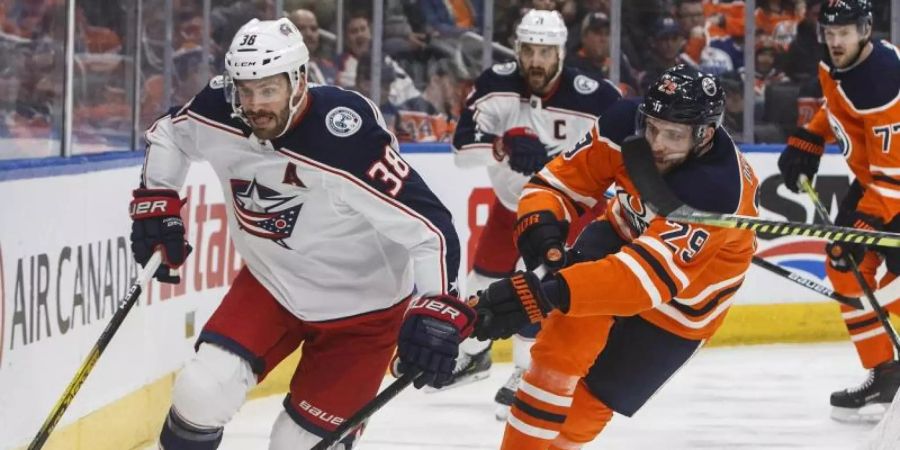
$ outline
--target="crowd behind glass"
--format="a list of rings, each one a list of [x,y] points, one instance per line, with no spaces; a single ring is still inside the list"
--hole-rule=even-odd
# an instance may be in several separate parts
[[[140,132],[172,106],[183,104],[223,67],[223,56],[236,29],[252,17],[269,18],[285,15],[298,26],[311,53],[309,81],[337,85],[370,95],[373,39],[373,2],[350,0],[212,0],[205,15],[202,0],[75,0],[74,9],[70,155],[141,148]],[[482,68],[481,45],[485,0],[384,0],[380,108],[401,142],[449,142],[466,96]],[[728,93],[725,125],[739,138],[743,136],[745,3],[722,0],[630,0],[623,2],[619,86],[625,95],[638,96],[663,69],[684,62],[721,76]],[[60,156],[65,117],[67,6],[66,0],[0,0],[0,159]],[[794,127],[805,122],[819,105],[821,94],[816,75],[822,45],[817,42],[816,17],[823,0],[758,0],[755,15],[755,72],[752,76],[756,142],[783,143]],[[494,62],[513,59],[515,25],[528,8],[559,10],[570,27],[565,62],[597,77],[610,76],[610,0],[494,0],[493,26]],[[890,1],[875,2],[875,37],[888,39],[890,32]]]

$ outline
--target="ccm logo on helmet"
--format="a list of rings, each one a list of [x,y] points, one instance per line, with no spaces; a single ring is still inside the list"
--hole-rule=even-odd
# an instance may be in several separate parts
[[[409,308],[410,310],[420,308],[436,312],[440,314],[448,314],[452,319],[456,319],[461,313],[458,309],[452,307],[442,302],[429,299],[420,298],[412,301]]]

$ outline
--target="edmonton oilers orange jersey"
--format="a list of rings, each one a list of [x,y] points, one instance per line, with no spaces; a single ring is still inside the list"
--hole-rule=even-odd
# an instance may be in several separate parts
[[[819,78],[826,101],[806,127],[811,132],[827,139],[834,136],[851,170],[866,190],[858,205],[858,211],[882,218],[886,224],[900,211],[900,51],[887,41],[873,42],[873,51],[863,62],[847,70],[835,70],[824,62],[820,62]]]
[[[736,292],[742,284],[755,250],[755,235],[751,231],[676,223],[656,215],[643,204],[624,167],[620,145],[625,138],[635,133],[636,103],[623,99],[608,110],[595,127],[571,150],[555,158],[526,184],[518,210],[519,217],[535,211],[550,210],[559,219],[569,220],[604,199],[604,193],[610,185],[616,184],[616,194],[607,204],[606,217],[621,238],[628,243],[616,253],[602,259],[573,265],[560,271],[570,289],[570,308],[567,314],[573,316],[609,315],[628,316],[637,314],[657,326],[688,339],[707,339],[720,326]],[[665,175],[666,182],[681,200],[696,209],[753,216],[758,214],[755,203],[758,181],[753,171],[725,130],[720,127],[715,134],[712,148],[702,156],[689,159]]]

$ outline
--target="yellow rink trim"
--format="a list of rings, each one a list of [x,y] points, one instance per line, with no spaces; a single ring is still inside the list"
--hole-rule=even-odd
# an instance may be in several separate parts
[[[142,449],[155,442],[170,402],[174,374],[169,374],[55,432],[44,448],[50,450],[109,450]],[[781,343],[802,343],[849,340],[836,303],[797,303],[793,304],[740,305],[732,307],[722,327],[708,345],[715,346]],[[265,381],[251,391],[249,399],[284,394],[299,359],[299,351],[290,356],[272,371]],[[494,344],[492,352],[495,362],[509,362],[511,358],[511,345],[509,341],[499,341]],[[896,327],[900,328],[900,321],[892,320]]]

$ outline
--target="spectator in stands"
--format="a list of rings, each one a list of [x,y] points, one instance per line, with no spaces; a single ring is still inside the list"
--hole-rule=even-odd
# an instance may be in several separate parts
[[[703,8],[702,0],[675,0],[675,17],[682,34],[686,41],[683,51],[685,55],[682,57],[687,60],[693,62],[692,66],[696,67],[700,65],[701,54],[707,43],[705,31],[705,18]]]
[[[772,38],[767,36],[760,36],[756,44],[755,59],[755,101],[757,105],[762,105],[765,98],[765,90],[767,86],[771,84],[789,81],[789,79],[781,69],[777,66],[776,61],[778,58],[778,48]]]
[[[581,28],[581,45],[577,50],[567,55],[566,64],[579,69],[598,79],[609,78],[609,73],[611,60],[610,55],[610,22],[608,16],[601,12],[593,12],[584,17]],[[623,53],[620,60],[620,88],[625,96],[636,95],[636,80],[627,58]]]
[[[801,82],[817,77],[818,66],[822,53],[822,46],[818,41],[818,16],[822,6],[823,0],[807,0],[806,14],[803,19],[797,26],[797,33],[794,40],[790,45],[785,60],[785,73],[793,80]]]
[[[481,13],[483,9],[483,0],[419,0],[419,6],[424,16],[428,28],[441,36],[455,37],[464,31],[480,29],[481,25]]]
[[[725,103],[725,113],[723,119],[723,125],[736,140],[741,139],[743,131],[744,99],[743,86],[743,81],[741,76],[737,71],[733,71],[720,76],[721,82],[726,94]]]
[[[656,23],[653,29],[653,38],[650,44],[652,52],[647,59],[647,65],[639,80],[641,92],[645,92],[646,87],[665,70],[681,63],[691,64],[683,59],[681,50],[684,45],[685,40],[681,30],[674,18],[670,17],[662,17]]]
[[[356,78],[358,72],[358,60],[364,56],[369,55],[372,37],[368,17],[364,12],[360,11],[349,15],[346,21],[345,30],[346,36],[344,53],[338,56],[335,63],[337,72],[335,82],[339,87],[352,88],[358,86]],[[385,66],[393,70],[393,82],[388,93],[382,98],[389,98],[393,105],[399,105],[408,99],[420,95],[420,93],[409,76],[397,62],[388,56],[385,60]]]
[[[356,86],[357,63],[359,58],[369,53],[372,39],[371,29],[369,25],[369,18],[364,11],[357,11],[349,14],[345,20],[344,27],[345,38],[344,43],[345,51],[337,57],[335,64],[337,72],[335,80],[338,85],[344,87],[352,87]]]
[[[461,77],[449,60],[440,60],[428,66],[428,81],[424,90],[422,97],[434,106],[438,112],[446,116],[451,123],[455,123],[461,114],[467,90],[463,89]],[[451,136],[453,130],[447,130]]]
[[[685,41],[682,51],[681,59],[707,73],[720,74],[733,70],[735,66],[733,58],[732,45],[711,45],[706,30],[706,18],[702,0],[675,0],[674,5],[675,16]]]
[[[728,55],[731,64],[731,70],[738,70],[742,68],[744,64],[744,29],[736,30],[735,35],[720,35],[709,39],[708,47],[717,49]]]
[[[385,17],[382,47],[385,53],[398,60],[413,61],[413,62],[428,59],[425,51],[430,41],[436,35],[425,32],[424,27],[424,21],[421,17],[421,13],[410,8],[410,3],[402,4],[389,2]]]
[[[462,107],[463,101],[459,87],[459,80],[449,61],[442,60],[429,66],[429,81],[422,96],[411,98],[398,107],[398,114],[396,123],[398,139],[402,142],[448,142],[452,137],[458,117]]]
[[[773,37],[776,35],[776,29],[780,26],[790,29],[793,24],[793,30],[796,30],[795,25],[805,16],[806,6],[805,0],[766,0],[761,2],[755,13],[756,21],[756,25],[765,35]]]
[[[331,30],[335,29],[335,21],[337,13],[338,2],[331,0],[283,0],[283,6],[285,13],[302,9],[312,11],[316,17],[320,28],[327,30]],[[345,1],[343,5],[346,11],[348,7],[353,8],[357,4]],[[367,3],[371,6],[371,1]]]
[[[396,132],[397,107],[390,102],[387,94],[390,90],[391,85],[395,79],[395,74],[390,65],[384,60],[381,65],[380,80],[380,101],[378,105],[387,126],[391,132]],[[371,75],[372,71],[372,62],[370,53],[368,52],[358,58],[356,68],[357,72],[355,78],[356,84],[355,89],[370,100],[373,92]]]
[[[305,9],[298,9],[287,15],[289,19],[298,28],[310,53],[310,58],[308,66],[308,81],[312,83],[323,84],[334,84],[336,73],[337,73],[332,59],[321,55],[320,38],[318,22],[316,16],[312,11]]]

